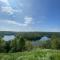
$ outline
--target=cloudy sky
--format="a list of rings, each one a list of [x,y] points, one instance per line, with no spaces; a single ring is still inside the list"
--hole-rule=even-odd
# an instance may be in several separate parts
[[[43,31],[46,32],[44,31],[49,32],[60,32],[60,0],[0,0],[0,31]]]

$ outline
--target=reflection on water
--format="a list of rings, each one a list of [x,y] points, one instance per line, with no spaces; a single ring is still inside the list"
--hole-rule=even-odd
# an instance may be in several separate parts
[[[10,36],[6,35],[2,38],[6,41],[11,40],[15,38],[15,36],[13,35],[8,35]]]
[[[47,40],[50,40],[50,38],[47,37],[47,36],[43,36],[43,37],[41,37],[41,39],[37,41],[32,41],[32,44],[33,46],[40,46],[42,44],[43,41],[47,41]],[[41,42],[42,41],[42,42]],[[40,43],[41,42],[41,43]]]
[[[48,40],[51,39],[46,36],[44,36],[39,40]]]
[[[11,40],[15,38],[15,36],[13,35],[6,35],[2,38],[6,41]],[[41,40],[49,40],[49,38],[45,36],[40,39]],[[35,41],[35,43],[36,43],[36,42]]]

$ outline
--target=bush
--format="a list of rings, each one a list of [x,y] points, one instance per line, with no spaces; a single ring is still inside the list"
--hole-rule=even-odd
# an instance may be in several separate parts
[[[60,37],[59,37],[55,34],[53,34],[51,38],[51,48],[54,49],[60,49]]]
[[[32,49],[33,47],[31,41],[26,41],[25,46],[26,50],[28,50],[28,51]]]

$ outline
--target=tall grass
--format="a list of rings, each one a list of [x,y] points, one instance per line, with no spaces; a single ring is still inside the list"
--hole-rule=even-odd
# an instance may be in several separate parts
[[[56,50],[46,49],[42,49],[36,48],[38,49],[34,49],[31,51],[20,52],[14,53],[0,53],[0,60],[60,60],[60,50]]]

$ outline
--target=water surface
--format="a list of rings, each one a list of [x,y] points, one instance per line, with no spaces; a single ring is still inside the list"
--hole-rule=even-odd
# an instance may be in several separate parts
[[[13,35],[6,35],[2,38],[6,41],[8,41],[14,39],[16,37]]]

